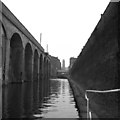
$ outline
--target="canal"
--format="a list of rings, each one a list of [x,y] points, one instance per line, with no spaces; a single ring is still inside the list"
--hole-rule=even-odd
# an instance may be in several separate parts
[[[70,118],[79,119],[78,109],[77,108],[74,99],[73,94],[68,81],[67,79],[50,79],[50,80],[49,84],[42,83],[42,84],[38,82],[27,82],[20,84],[10,84],[6,86],[3,87],[3,108],[2,106],[3,112],[3,118],[28,118],[39,119],[37,120],[44,118]]]

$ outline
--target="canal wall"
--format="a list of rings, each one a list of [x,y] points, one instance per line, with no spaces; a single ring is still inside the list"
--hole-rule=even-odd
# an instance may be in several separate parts
[[[72,88],[74,98],[76,103],[76,107],[77,106],[80,118],[87,118],[87,100],[85,98],[85,94],[83,93],[85,93],[84,89],[73,80],[69,78],[68,79],[68,80],[70,84],[71,90]],[[96,120],[97,120],[98,116],[93,112],[92,115],[95,119],[96,117]]]
[[[120,88],[120,73],[119,75],[120,69],[120,40],[120,34],[119,36],[120,28],[120,2],[110,2],[107,8],[104,13],[104,14],[101,15],[101,18],[91,35],[87,42],[82,51],[73,65],[69,72],[70,72],[70,76],[72,83],[72,87],[76,97],[78,106],[83,106],[81,105],[85,102],[82,102],[78,99],[83,99],[85,94],[86,90],[107,90],[116,89]],[[120,100],[119,95],[120,97],[119,93],[113,95],[109,94],[103,95],[89,94],[89,99],[91,100],[90,107],[91,111],[96,114],[99,118],[107,118],[120,117],[119,115],[120,111],[117,106]],[[83,91],[83,97],[81,97],[81,91]],[[80,111],[83,108],[85,107],[80,107]]]

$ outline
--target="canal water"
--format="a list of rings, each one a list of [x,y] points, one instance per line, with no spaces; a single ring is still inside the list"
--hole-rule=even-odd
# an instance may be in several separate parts
[[[10,84],[6,86],[3,87],[3,108],[2,106],[3,112],[3,118],[28,118],[39,119],[37,120],[44,118],[73,118],[78,119],[79,117],[78,110],[75,103],[72,91],[70,87],[69,83],[67,79],[50,79],[49,85],[44,83],[45,85],[42,84],[37,82],[28,82],[20,84]]]

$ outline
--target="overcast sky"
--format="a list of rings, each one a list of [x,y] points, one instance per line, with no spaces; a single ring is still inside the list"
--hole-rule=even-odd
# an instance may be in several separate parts
[[[40,40],[40,33],[42,33],[42,45],[46,52],[46,47],[48,43],[48,48],[49,54],[50,54],[57,57],[62,61],[64,58],[66,62],[66,66],[70,65],[69,64],[69,58],[72,57],[76,57],[80,54],[81,50],[87,41],[94,29],[100,19],[101,15],[105,10],[110,1],[111,0],[2,0],[4,3],[12,12],[22,23],[39,42]]]

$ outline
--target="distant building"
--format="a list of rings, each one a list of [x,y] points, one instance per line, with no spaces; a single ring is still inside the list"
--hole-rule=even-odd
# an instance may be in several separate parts
[[[65,70],[65,60],[63,58],[62,65],[62,70]]]
[[[76,58],[72,57],[70,59],[70,63],[69,68],[71,68],[76,60]]]
[[[56,77],[57,75],[57,71],[61,69],[61,63],[58,57],[50,56],[51,58],[51,77]]]

